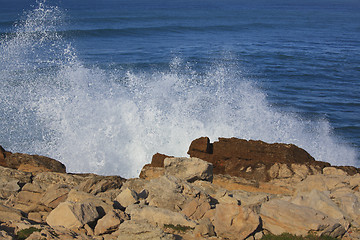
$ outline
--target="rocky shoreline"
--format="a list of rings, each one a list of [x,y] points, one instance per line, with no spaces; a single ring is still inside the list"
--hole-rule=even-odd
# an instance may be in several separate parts
[[[0,239],[94,239],[98,240],[119,239],[260,239],[265,235],[272,234],[278,235],[285,232],[297,235],[324,235],[342,239],[360,239],[360,169],[351,166],[343,167],[332,166],[328,163],[315,161],[306,151],[291,144],[270,144],[259,141],[249,141],[233,138],[219,138],[218,142],[210,143],[209,138],[203,137],[193,141],[188,149],[189,158],[172,157],[155,153],[151,163],[144,166],[138,178],[126,179],[119,176],[102,176],[94,174],[68,174],[64,165],[56,160],[42,156],[8,152],[0,146]]]

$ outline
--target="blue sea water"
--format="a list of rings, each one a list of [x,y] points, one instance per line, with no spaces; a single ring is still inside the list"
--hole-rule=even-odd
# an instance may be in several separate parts
[[[273,142],[293,143],[303,148],[318,160],[338,165],[354,165],[359,167],[360,131],[360,2],[356,0],[332,0],[304,1],[284,0],[264,1],[227,0],[165,1],[84,0],[74,1],[66,0],[10,1],[0,0],[0,145],[9,150],[47,155],[64,162],[70,172],[93,172],[103,174],[116,174],[126,177],[135,177],[144,164],[150,162],[152,154],[159,152],[171,155],[184,156],[191,141],[201,136],[209,136],[213,142],[219,137],[235,137]]]

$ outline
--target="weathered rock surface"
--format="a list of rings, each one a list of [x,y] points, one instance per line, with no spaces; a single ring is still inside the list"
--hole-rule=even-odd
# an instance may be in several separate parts
[[[197,223],[189,219],[183,214],[166,209],[162,208],[155,207],[143,205],[142,206],[138,205],[131,205],[126,209],[126,213],[130,215],[132,220],[142,220],[146,219],[150,223],[157,225],[162,226],[166,224],[170,224],[175,226],[179,225],[194,228]]]
[[[216,234],[221,237],[225,238],[234,239],[246,239],[249,235],[253,234],[258,227],[260,223],[260,219],[258,215],[248,208],[243,208],[242,206],[231,204],[220,204],[216,206],[216,209],[213,223],[214,225]]]
[[[345,229],[339,222],[323,213],[312,208],[295,204],[282,200],[274,199],[262,204],[260,212],[263,223],[263,228],[274,234],[280,234],[287,232],[297,235],[306,235],[312,232],[316,232],[319,234],[325,234],[334,237],[341,237],[345,233]]]
[[[97,211],[95,206],[90,203],[83,203],[63,202],[56,208],[50,213],[46,220],[49,225],[53,227],[62,227],[70,229],[73,229],[82,227],[86,224],[90,224],[94,222],[99,218],[99,214]]]
[[[132,221],[127,221],[123,223],[119,226],[119,229],[112,235],[117,236],[117,240],[152,240],[150,239],[156,240],[154,239],[163,240],[174,240],[176,239],[174,235],[166,233],[161,229],[153,226],[146,222],[145,220],[141,221],[137,221],[131,220]]]
[[[164,161],[165,174],[179,178],[185,180],[189,182],[193,182],[197,180],[212,181],[213,179],[213,166],[209,163],[198,158],[165,158]]]

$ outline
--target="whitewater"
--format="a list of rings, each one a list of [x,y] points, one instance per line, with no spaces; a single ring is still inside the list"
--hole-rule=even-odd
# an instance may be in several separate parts
[[[219,137],[236,137],[246,139],[260,140],[271,143],[277,142],[294,144],[308,151],[316,160],[329,162],[335,165],[357,165],[358,154],[355,148],[334,133],[333,128],[326,117],[316,118],[307,118],[300,114],[282,111],[268,101],[267,94],[257,82],[244,76],[242,67],[237,64],[230,52],[222,52],[227,61],[213,62],[208,64],[200,71],[195,63],[186,61],[180,56],[174,56],[168,64],[167,70],[151,69],[129,69],[118,67],[101,68],[84,64],[72,42],[64,38],[59,30],[63,27],[66,13],[58,7],[39,0],[32,10],[25,11],[23,15],[14,25],[12,31],[1,35],[0,90],[0,145],[11,151],[45,155],[58,160],[65,164],[68,172],[86,172],[127,177],[136,177],[144,164],[149,163],[153,154],[160,153],[177,156],[185,156],[191,141],[202,136],[207,136],[214,142]]]

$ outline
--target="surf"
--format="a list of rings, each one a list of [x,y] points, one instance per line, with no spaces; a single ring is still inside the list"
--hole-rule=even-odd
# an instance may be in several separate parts
[[[356,165],[357,153],[355,149],[333,133],[333,128],[326,118],[309,119],[299,114],[284,112],[270,104],[265,93],[254,80],[245,78],[240,67],[233,63],[231,53],[228,61],[214,62],[202,69],[178,56],[172,59],[165,70],[151,69],[130,69],[119,67],[102,68],[85,65],[80,58],[76,48],[60,34],[66,14],[59,7],[50,5],[40,0],[33,9],[25,12],[22,20],[15,24],[13,30],[1,37],[0,89],[1,145],[10,150],[46,155],[65,163],[68,172],[86,172],[127,177],[134,177],[138,175],[143,165],[150,162],[152,155],[158,152],[170,155],[185,156],[191,141],[202,136],[208,136],[213,142],[219,137],[234,137],[272,142],[291,143],[307,150],[316,160],[329,162],[335,165]]]

